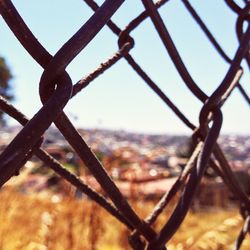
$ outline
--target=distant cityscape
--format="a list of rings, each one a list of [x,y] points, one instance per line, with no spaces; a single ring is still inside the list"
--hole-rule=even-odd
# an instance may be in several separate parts
[[[95,129],[78,129],[79,132],[114,180],[123,193],[129,197],[140,194],[145,197],[160,196],[170,189],[172,185],[184,167],[192,150],[191,142],[189,136],[163,135],[156,135],[133,133],[122,131],[118,131]],[[46,132],[42,146],[47,151],[56,159],[61,162],[64,167],[78,175],[88,184],[98,190],[101,188],[78,157],[73,151],[71,147],[56,128],[51,128]],[[7,185],[15,185],[25,192],[38,192],[50,189],[60,193],[65,189],[55,175],[45,168],[42,162],[33,157],[21,171],[20,177],[14,178]],[[250,171],[250,135],[221,135],[218,141],[224,152],[234,172],[245,172],[249,177]],[[20,127],[9,127],[0,133],[0,150],[3,150],[21,129]],[[221,195],[224,195],[224,187],[222,188],[223,183],[215,178],[211,178],[207,180],[217,187],[220,185],[219,189],[223,190]]]
[[[79,129],[79,132],[90,147],[94,150],[96,150],[104,154],[108,154],[120,148],[130,148],[134,150],[139,154],[143,156],[153,152],[160,151],[158,157],[163,158],[167,161],[170,157],[175,156],[181,153],[180,151],[184,150],[188,145],[190,136],[182,135],[156,134],[146,134],[134,133],[123,131],[95,129]],[[232,163],[232,167],[250,168],[250,135],[228,135],[221,135],[218,141],[224,152],[228,160]],[[67,145],[67,144],[60,132],[57,129],[53,128],[47,131],[43,145],[46,147],[50,144],[58,145],[58,147]],[[0,132],[0,147],[2,148],[9,143],[22,127],[9,127]]]

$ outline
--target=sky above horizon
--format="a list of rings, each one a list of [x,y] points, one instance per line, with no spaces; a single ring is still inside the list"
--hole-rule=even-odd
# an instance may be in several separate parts
[[[75,97],[71,99],[64,110],[77,127],[88,128],[96,128],[121,129],[134,132],[188,134],[191,132],[141,79],[133,70],[123,58],[118,63],[95,80],[85,89]],[[230,67],[217,53],[204,34],[187,11],[181,1],[171,0],[161,8],[160,12],[183,60],[195,81],[207,95],[211,94],[221,82]],[[186,87],[175,68],[149,18],[130,34],[135,39],[135,47],[130,51],[133,57],[165,93],[189,119],[193,123],[197,126],[200,109],[202,105]],[[12,0],[13,3],[33,33],[43,46],[53,55],[88,19],[93,13],[89,7],[81,0],[70,1],[52,0],[36,1],[28,0],[24,1]],[[31,119],[41,107],[39,95],[39,81],[43,70],[29,55],[14,36],[0,16],[0,34],[1,40],[0,53],[6,60],[14,76],[12,83],[15,99],[12,103]],[[238,47],[238,41],[235,31],[236,15],[227,6],[224,1],[202,1],[194,0],[190,2],[202,18],[230,58],[234,56]],[[117,37],[105,26],[66,69],[74,83],[94,70],[102,62],[113,55],[118,50]],[[224,120],[221,133],[250,134],[250,125],[249,106],[236,89],[222,108]],[[144,9],[141,1],[126,0],[112,18],[122,29]],[[249,94],[249,69],[243,61],[244,75],[240,81]],[[16,124],[11,118],[8,124]],[[236,2],[242,5],[243,1]],[[96,1],[100,4],[104,1]]]

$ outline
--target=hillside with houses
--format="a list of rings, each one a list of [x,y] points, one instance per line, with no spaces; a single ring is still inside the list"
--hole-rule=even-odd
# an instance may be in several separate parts
[[[125,196],[131,199],[157,199],[166,193],[173,185],[182,171],[190,155],[192,144],[188,136],[139,134],[120,131],[85,129],[78,129],[80,133],[114,180],[119,188]],[[11,179],[5,186],[11,185],[16,187],[20,192],[27,193],[42,193],[55,194],[60,198],[69,195],[75,196],[77,198],[84,198],[84,196],[72,188],[66,181],[61,179],[51,170],[34,156],[21,170],[19,175]],[[70,145],[66,142],[61,134],[54,127],[45,134],[42,147],[56,159],[63,164],[65,168],[77,175],[86,183],[100,192],[102,192],[98,184],[88,171],[84,164],[73,151]],[[225,135],[220,138],[219,142],[224,150],[232,168],[235,173],[237,178],[241,178],[241,182],[246,191],[250,193],[250,136]],[[204,205],[205,206],[229,206],[234,200],[228,189],[219,177],[209,168],[198,192],[196,196],[196,206]],[[0,147],[2,151],[20,129],[19,127],[12,127],[7,130],[2,132],[0,136]]]

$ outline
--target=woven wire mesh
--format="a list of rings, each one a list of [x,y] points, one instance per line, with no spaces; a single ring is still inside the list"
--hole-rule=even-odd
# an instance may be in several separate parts
[[[1,186],[9,180],[34,154],[58,174],[106,210],[131,231],[130,240],[131,247],[135,249],[166,249],[166,245],[179,228],[191,206],[192,200],[196,191],[200,188],[200,184],[208,165],[220,176],[228,187],[237,198],[243,210],[245,224],[236,242],[235,249],[239,249],[249,229],[250,200],[237,181],[227,160],[217,141],[223,121],[221,108],[232,92],[237,88],[249,106],[250,98],[240,82],[243,73],[242,62],[246,61],[249,67],[250,60],[249,45],[250,31],[249,20],[250,1],[244,1],[244,8],[233,1],[225,0],[226,6],[237,15],[236,30],[239,42],[235,55],[232,59],[227,55],[199,15],[187,0],[182,1],[186,9],[197,23],[217,52],[229,66],[224,78],[210,95],[206,94],[194,80],[188,70],[159,13],[158,9],[171,1],[161,0],[155,3],[151,0],[141,0],[145,10],[133,20],[123,30],[111,20],[112,15],[122,6],[124,0],[106,0],[100,7],[96,2],[89,0],[83,1],[95,12],[89,19],[53,56],[40,44],[26,24],[10,0],[0,0],[0,13],[7,24],[22,45],[34,60],[44,68],[39,85],[39,91],[43,106],[32,119],[28,118],[1,96],[0,101],[0,109],[23,125],[23,128],[5,149],[0,156],[0,182]],[[103,73],[108,70],[121,59],[125,59],[130,66],[174,113],[191,131],[191,137],[195,148],[188,162],[172,187],[160,200],[150,215],[144,219],[139,217],[126,199],[95,155],[63,111],[69,100],[75,96]],[[135,29],[139,27],[147,19],[151,20],[171,60],[184,83],[193,96],[203,103],[199,116],[199,124],[194,125],[174,103],[167,96],[134,59],[131,53],[136,42],[130,34]],[[118,40],[119,50],[95,70],[74,84],[65,69],[105,25],[114,33]],[[102,188],[109,199],[92,189],[79,178],[65,169],[62,165],[42,148],[43,135],[53,122],[81,159]],[[158,233],[153,229],[152,225],[174,197],[180,189],[182,193],[173,212]]]

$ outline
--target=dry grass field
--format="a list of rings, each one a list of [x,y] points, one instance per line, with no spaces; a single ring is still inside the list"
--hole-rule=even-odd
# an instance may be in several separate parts
[[[0,230],[0,250],[69,250],[67,249],[75,250],[119,250],[130,249],[127,240],[128,231],[123,226],[95,204],[85,200],[77,201],[70,198],[59,201],[48,196],[23,195],[7,188],[0,192],[0,219],[1,223]],[[200,249],[207,250],[221,250],[232,249],[235,240],[242,225],[242,221],[236,210],[232,211],[224,211],[210,211],[195,213],[189,213],[184,223],[178,232],[168,244],[168,250]],[[145,217],[153,206],[152,202],[146,203],[135,203],[133,204],[140,215]],[[250,237],[248,236],[244,243],[242,250],[250,249]],[[162,225],[167,215],[163,215],[155,226],[156,230]],[[169,214],[167,210],[165,214]]]

